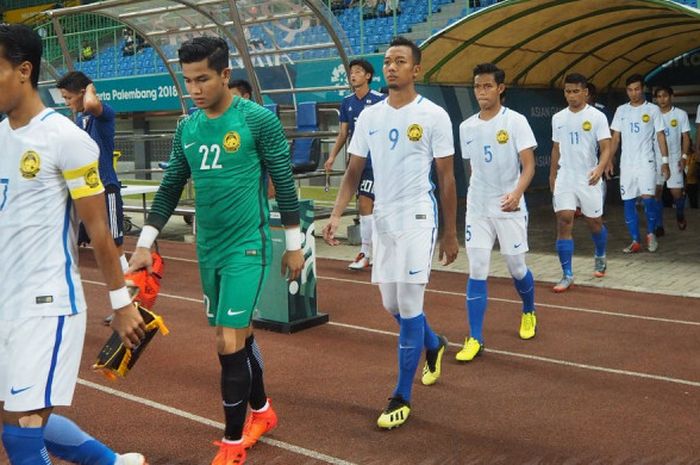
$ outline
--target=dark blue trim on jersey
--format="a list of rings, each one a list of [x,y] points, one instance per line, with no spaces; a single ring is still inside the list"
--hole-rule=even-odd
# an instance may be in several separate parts
[[[424,97],[421,95],[417,103],[418,104],[419,104],[423,101]]]
[[[58,321],[54,346],[45,392],[45,408],[52,407],[51,403],[52,385],[58,360],[58,356],[60,345],[62,341],[62,334],[65,321],[65,316],[58,317]]]
[[[45,115],[40,118],[40,121],[43,121],[50,116],[55,115],[53,114],[58,114],[58,112],[52,110]]]
[[[66,209],[64,218],[63,237],[63,248],[66,261],[65,268],[65,275],[68,288],[71,307],[71,313],[74,314],[78,313],[75,296],[75,288],[72,280],[71,273],[72,258],[68,247],[68,239],[70,227],[70,217],[72,202],[70,198],[67,201]]]
[[[434,220],[434,227],[437,228],[438,226],[438,215],[437,200],[434,193],[436,187],[432,180],[432,166],[428,174],[428,178],[431,188],[429,195],[433,204]]]

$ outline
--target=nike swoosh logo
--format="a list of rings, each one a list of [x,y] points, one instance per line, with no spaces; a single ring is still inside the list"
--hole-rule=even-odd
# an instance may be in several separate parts
[[[196,142],[191,142],[193,143],[186,144],[184,147],[184,149],[187,149],[196,144]]]
[[[599,210],[595,210],[594,214],[595,213],[597,213],[601,211]]]
[[[558,126],[557,129],[558,130],[563,128],[565,126]]]
[[[484,298],[480,296],[478,297],[468,297],[467,300],[470,301],[479,300]]]
[[[236,316],[242,314],[246,312],[245,310],[237,311],[233,311],[232,309],[228,309],[227,314],[230,316]]]
[[[515,244],[514,247],[514,248],[518,248],[523,244],[521,243],[517,243],[519,244]]]
[[[242,403],[242,400],[241,400],[237,402],[232,404],[229,404],[225,402],[223,402],[223,406],[226,407],[234,407]]]
[[[406,346],[400,345],[399,348],[402,349],[415,349],[415,347],[411,346]]]
[[[19,394],[32,388],[33,386],[34,385],[27,387],[19,389],[14,389],[16,388],[12,387],[10,392],[13,396]]]
[[[466,141],[465,144],[466,145],[468,145],[472,143],[474,141],[472,140],[468,140],[470,141]]]
[[[421,270],[409,270],[409,275],[414,275],[419,273],[423,271]]]
[[[378,130],[370,130],[369,133],[370,136],[375,134],[380,131]]]

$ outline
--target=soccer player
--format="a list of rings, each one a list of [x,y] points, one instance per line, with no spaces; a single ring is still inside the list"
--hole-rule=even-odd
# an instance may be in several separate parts
[[[221,389],[225,419],[225,431],[212,465],[242,465],[246,457],[245,449],[254,445],[261,435],[277,425],[277,417],[265,393],[262,358],[251,330],[251,317],[258,301],[270,266],[272,252],[263,166],[268,170],[276,187],[276,197],[285,231],[287,251],[281,259],[283,273],[288,272],[292,281],[299,276],[304,263],[301,242],[298,201],[292,175],[288,144],[281,123],[275,115],[252,101],[232,95],[227,86],[230,76],[229,49],[225,41],[219,37],[201,36],[184,42],[178,52],[186,87],[199,109],[180,123],[176,130],[169,164],[130,262],[130,271],[151,266],[150,247],[174,210],[189,176],[193,178],[196,190],[197,251],[206,312],[209,324],[215,328],[217,350],[221,367]],[[247,404],[253,409],[246,423]]]
[[[80,71],[74,71],[66,74],[57,83],[57,87],[70,110],[77,114],[76,124],[87,132],[97,144],[100,150],[99,169],[100,178],[105,190],[108,226],[120,254],[120,263],[124,273],[128,268],[128,263],[123,251],[123,202],[120,192],[121,186],[116,174],[113,161],[114,153],[115,119],[115,112],[109,105],[101,102],[91,79]],[[91,238],[81,226],[78,240],[79,244],[89,243]]]
[[[496,238],[523,304],[519,334],[522,339],[532,339],[536,332],[536,319],[534,301],[534,282],[532,273],[526,265],[525,254],[528,250],[527,233],[527,209],[523,195],[534,175],[535,167],[534,150],[537,145],[534,135],[525,117],[501,104],[501,96],[506,89],[505,72],[493,64],[484,62],[473,69],[474,91],[480,111],[460,124],[459,135],[463,158],[470,160],[471,173],[467,198],[465,241],[469,264],[466,304],[470,331],[462,349],[455,355],[458,361],[469,362],[481,353],[484,347],[483,324],[488,301],[487,282],[491,252]]]
[[[421,51],[413,42],[398,36],[391,43],[384,56],[383,71],[389,87],[388,98],[368,108],[359,116],[349,148],[350,158],[330,220],[323,230],[324,239],[331,245],[338,245],[335,236],[343,211],[351,199],[364,168],[366,158],[371,151],[376,182],[375,196],[374,265],[372,271],[372,281],[378,284],[385,309],[393,315],[400,327],[398,358],[399,363],[398,382],[386,408],[376,421],[380,428],[389,429],[402,425],[409,417],[412,385],[423,347],[426,347],[426,362],[421,381],[425,385],[434,385],[441,373],[441,360],[448,341],[432,332],[423,311],[425,285],[428,281],[437,233],[437,205],[430,178],[431,168],[434,162],[438,179],[443,217],[443,230],[438,257],[446,264],[453,262],[458,252],[456,233],[456,194],[453,167],[454,151],[451,122],[445,110],[417,93],[413,82],[420,69]]]
[[[633,242],[623,249],[623,253],[638,253],[641,249],[636,202],[638,197],[642,197],[647,223],[646,245],[649,252],[655,252],[658,248],[658,242],[655,233],[657,218],[657,209],[654,195],[656,186],[657,166],[656,157],[661,157],[661,172],[666,180],[669,176],[668,154],[662,116],[658,106],[645,101],[643,90],[643,77],[637,73],[626,79],[626,91],[630,102],[617,107],[611,126],[612,136],[611,154],[615,154],[621,142],[622,150],[620,162],[620,191],[624,206],[625,221]],[[660,152],[655,155],[654,138],[658,138]]]
[[[374,68],[368,61],[361,59],[356,59],[349,62],[350,74],[349,80],[354,92],[345,97],[341,103],[339,119],[340,123],[339,133],[324,166],[326,172],[330,172],[338,154],[347,141],[351,140],[354,132],[357,119],[364,109],[381,101],[387,96],[369,88],[374,74]],[[348,265],[348,269],[361,270],[370,267],[372,245],[374,192],[374,180],[371,159],[368,155],[357,190],[359,203],[361,243],[361,249],[353,262]]]
[[[119,263],[119,257],[107,225],[102,184],[98,174],[99,147],[69,119],[43,106],[37,89],[42,46],[40,36],[27,26],[0,24],[0,111],[8,115],[0,125],[0,273],[4,279],[0,291],[0,407],[3,426],[2,441],[11,465],[44,465],[52,463],[49,454],[72,463],[87,465],[145,465],[142,454],[118,455],[85,433],[70,420],[52,412],[54,407],[71,405],[78,374],[86,326],[86,304],[77,263],[77,218],[81,218],[93,240],[94,253],[107,285],[114,314],[112,326],[129,348],[138,344],[144,335],[145,326],[129,295]]]
[[[670,86],[663,86],[656,89],[654,94],[657,104],[660,108],[665,128],[664,132],[668,149],[668,156],[670,175],[666,181],[660,173],[660,167],[657,162],[656,196],[658,221],[655,233],[659,236],[664,235],[663,218],[663,203],[662,199],[664,180],[674,200],[677,224],[680,230],[686,230],[687,224],[684,213],[685,203],[685,195],[683,191],[684,183],[684,170],[691,150],[690,137],[690,126],[688,114],[683,110],[672,105],[674,92]],[[659,150],[657,141],[654,150]]]
[[[607,229],[602,220],[604,194],[602,177],[610,159],[610,142],[611,136],[606,117],[603,113],[587,103],[587,80],[582,74],[574,73],[566,76],[564,82],[564,94],[569,106],[552,117],[552,148],[549,183],[553,194],[553,204],[557,219],[557,237],[556,246],[563,273],[562,279],[553,288],[554,292],[565,292],[574,282],[573,266],[572,262],[574,247],[572,232],[576,208],[580,207],[591,232],[595,246],[594,275],[601,278],[605,275],[607,264],[606,255]],[[600,159],[596,156],[600,146]]]

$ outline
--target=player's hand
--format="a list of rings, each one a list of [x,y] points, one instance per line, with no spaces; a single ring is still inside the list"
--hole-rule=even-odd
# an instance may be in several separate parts
[[[670,168],[668,163],[666,163],[662,165],[661,170],[663,176],[665,180],[668,180],[670,177]]]
[[[589,185],[593,186],[597,184],[600,180],[604,173],[604,168],[599,165],[589,173],[588,178]]]
[[[303,249],[300,249],[292,251],[286,251],[283,256],[281,270],[282,276],[286,276],[288,280],[295,280],[300,276],[305,262],[304,258]]]
[[[150,250],[144,247],[137,247],[131,257],[129,261],[129,268],[127,273],[131,273],[145,268],[149,274],[152,273],[152,266],[153,262],[151,252]]]
[[[521,195],[515,192],[510,192],[512,193],[507,194],[502,198],[501,203],[501,210],[505,212],[511,212],[519,210],[519,206]]]
[[[448,265],[455,261],[458,255],[459,246],[456,234],[451,234],[447,235],[444,235],[440,241],[439,250],[439,257],[440,263],[444,266]]]
[[[339,226],[340,218],[331,216],[329,221],[323,229],[322,232],[325,242],[332,246],[336,246],[341,243],[334,237]]]
[[[145,337],[146,329],[144,321],[135,305],[130,304],[120,309],[114,311],[114,317],[110,325],[113,330],[118,334],[127,348],[131,349],[138,345]]]
[[[331,158],[329,155],[329,158],[325,161],[324,165],[324,169],[327,173],[328,172],[332,171],[332,167],[335,161],[335,157]]]
[[[612,179],[614,174],[614,167],[611,161],[606,166],[604,170],[604,173],[607,179]]]

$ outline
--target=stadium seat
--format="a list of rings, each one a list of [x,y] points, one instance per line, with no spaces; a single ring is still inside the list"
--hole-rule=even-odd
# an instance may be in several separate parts
[[[320,158],[320,139],[316,138],[299,138],[293,140],[292,149],[292,167],[295,174],[308,172],[316,170],[319,164]],[[319,130],[318,123],[317,102],[304,102],[298,104],[296,114],[297,130],[301,132],[314,132]]]
[[[265,104],[264,107],[265,108],[270,111],[274,114],[279,117],[279,105],[275,103],[271,103],[273,104]]]

